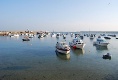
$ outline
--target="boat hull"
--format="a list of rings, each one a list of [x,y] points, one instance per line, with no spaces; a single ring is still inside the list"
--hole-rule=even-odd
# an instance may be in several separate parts
[[[39,36],[38,38],[43,38],[43,36]]]
[[[30,39],[21,39],[24,41],[30,41]]]
[[[94,45],[105,46],[106,46],[110,43],[104,43],[94,42]]]
[[[83,49],[85,46],[84,42],[83,44],[76,44],[76,45],[72,43],[69,43],[71,47],[74,47],[79,49]]]
[[[111,55],[107,56],[109,55],[103,55],[103,59],[111,59],[112,56]]]
[[[70,53],[70,50],[64,50],[56,48],[57,51],[61,53],[66,54]]]
[[[118,39],[118,37],[115,38]]]
[[[112,39],[109,37],[103,37],[106,39]]]

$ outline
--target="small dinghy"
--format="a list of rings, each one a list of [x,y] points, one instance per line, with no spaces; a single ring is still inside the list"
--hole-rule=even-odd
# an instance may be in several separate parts
[[[26,36],[21,40],[26,41],[30,41],[29,37],[27,36]]]
[[[30,39],[21,39],[24,41],[30,41]]]
[[[106,53],[108,54],[103,55],[103,59],[111,59],[112,55],[110,53]]]

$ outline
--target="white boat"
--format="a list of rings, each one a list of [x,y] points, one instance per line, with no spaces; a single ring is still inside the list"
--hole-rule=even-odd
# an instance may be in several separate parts
[[[19,37],[19,34],[11,34],[10,37]]]
[[[34,37],[33,34],[29,34],[29,38],[33,38]]]
[[[14,34],[14,37],[19,37],[19,34]]]
[[[85,47],[85,43],[83,42],[84,41],[78,38],[73,39],[70,43],[69,41],[69,44],[70,46],[74,48],[84,49],[83,48]]]
[[[105,46],[106,46],[110,43],[108,42],[103,38],[100,36],[99,35],[95,42],[93,42],[94,45]]]
[[[66,54],[68,54],[70,51],[70,47],[64,42],[57,42],[56,46],[56,50],[61,53]]]
[[[56,37],[56,35],[57,34],[53,33],[52,32],[51,37]]]

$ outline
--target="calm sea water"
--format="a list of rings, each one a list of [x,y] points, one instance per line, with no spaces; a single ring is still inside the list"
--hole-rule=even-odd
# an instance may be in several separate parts
[[[71,50],[70,54],[66,55],[63,55],[55,52],[55,46],[57,41],[64,41],[62,37],[61,36],[58,40],[56,37],[52,37],[48,36],[44,38],[41,39],[37,38],[37,36],[31,39],[31,41],[27,42],[23,42],[22,39],[23,37],[21,36],[17,38],[12,38],[8,36],[0,36],[0,80],[118,80],[118,76],[117,78],[118,72],[118,40],[114,38],[116,37],[111,37],[111,40],[106,40],[110,42],[110,44],[106,47],[101,47],[93,46],[93,41],[95,40],[90,40],[88,36],[87,38],[86,35],[83,40],[86,44],[85,48],[83,50],[70,48],[72,49]],[[108,52],[112,54],[112,56],[111,60],[102,58],[103,54],[109,53]],[[73,38],[70,37],[70,35],[67,35],[66,42],[69,43]]]

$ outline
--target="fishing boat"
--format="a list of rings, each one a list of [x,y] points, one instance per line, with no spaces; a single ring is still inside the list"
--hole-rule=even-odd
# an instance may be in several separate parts
[[[57,51],[64,54],[68,54],[70,51],[70,47],[64,42],[57,42],[56,45],[56,51]]]
[[[98,37],[95,42],[93,42],[94,45],[105,46],[106,46],[110,43],[106,41],[103,37],[99,36]]]
[[[78,38],[73,39],[70,43],[69,41],[69,44],[70,46],[74,48],[84,49],[83,48],[85,47],[85,43],[83,42],[84,41]]]

